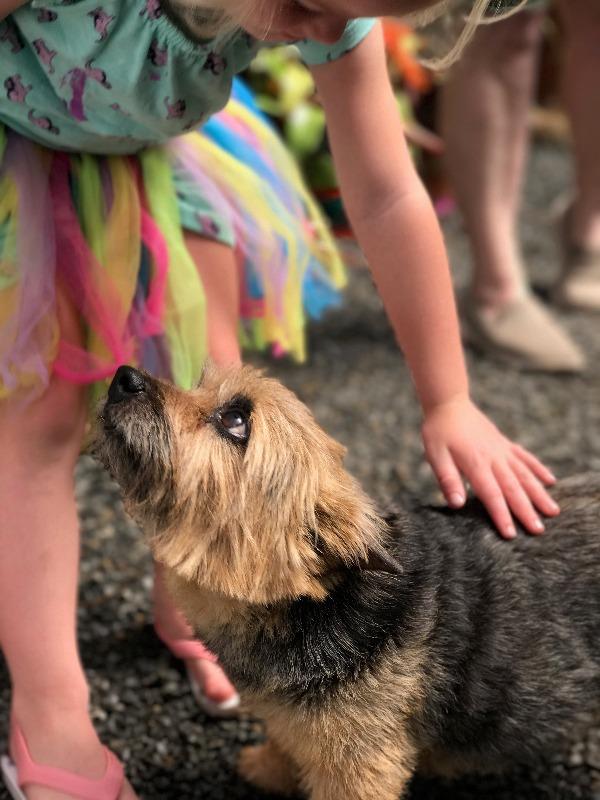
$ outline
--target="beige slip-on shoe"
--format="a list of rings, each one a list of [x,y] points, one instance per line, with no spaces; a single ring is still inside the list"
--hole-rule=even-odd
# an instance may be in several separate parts
[[[506,363],[534,371],[570,373],[579,373],[585,369],[586,360],[581,350],[540,301],[532,295],[528,294],[506,304],[498,310],[487,308],[477,304],[468,292],[458,300],[464,340],[476,349],[500,359]]]
[[[600,312],[600,251],[590,250],[571,244],[564,248],[563,272],[552,292],[552,299],[559,306],[572,309],[579,310]]]
[[[562,267],[561,274],[552,291],[552,300],[557,305],[568,309],[600,312],[600,250],[587,248],[578,244],[573,241],[571,231],[572,208],[571,204],[563,214],[559,225],[562,253]]]

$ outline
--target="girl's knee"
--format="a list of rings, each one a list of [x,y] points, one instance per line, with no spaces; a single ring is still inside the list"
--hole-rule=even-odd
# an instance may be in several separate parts
[[[87,393],[84,386],[73,384],[53,374],[42,395],[27,403],[18,399],[0,404],[0,440],[12,441],[16,447],[20,442],[22,463],[30,463],[33,467],[64,460],[68,463],[73,463],[79,453],[84,433],[87,409]],[[61,338],[73,345],[81,346],[84,336],[82,322],[73,304],[59,286],[57,292],[57,315],[60,328]]]
[[[10,400],[0,404],[0,437],[7,447],[12,445],[12,449],[20,454],[20,458],[34,466],[55,462],[64,458],[73,462],[79,453],[85,428],[87,406],[85,389],[53,376],[46,391],[39,397],[28,403],[17,400]]]

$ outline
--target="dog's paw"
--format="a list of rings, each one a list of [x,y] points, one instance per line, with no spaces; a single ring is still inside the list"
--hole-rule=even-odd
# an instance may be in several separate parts
[[[295,795],[298,790],[298,784],[291,765],[284,755],[279,752],[268,742],[260,745],[243,747],[240,753],[237,766],[238,772],[246,781],[267,792],[285,795]]]

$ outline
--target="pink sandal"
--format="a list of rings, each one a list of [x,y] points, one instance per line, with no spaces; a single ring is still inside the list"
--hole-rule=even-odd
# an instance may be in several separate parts
[[[10,744],[10,756],[3,756],[0,761],[3,779],[10,796],[15,800],[27,800],[22,788],[27,785],[43,786],[70,795],[78,800],[118,800],[124,781],[123,767],[114,754],[105,747],[106,769],[103,777],[96,780],[86,778],[59,768],[36,764],[31,757],[26,741],[17,723],[11,720]]]
[[[192,639],[171,639],[155,622],[154,626],[156,634],[173,656],[184,661],[191,660],[205,660],[215,664],[218,660],[215,654],[208,650],[200,641]],[[217,718],[229,718],[237,716],[240,703],[240,698],[237,692],[224,701],[216,702],[207,697],[202,688],[192,674],[190,669],[186,662],[186,668],[191,689],[196,701],[203,711],[209,716]]]

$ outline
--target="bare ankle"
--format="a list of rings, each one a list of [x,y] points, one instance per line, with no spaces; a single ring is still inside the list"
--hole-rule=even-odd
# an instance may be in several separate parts
[[[476,305],[484,307],[490,310],[498,310],[507,305],[524,296],[527,290],[524,285],[516,284],[476,284],[471,287],[470,292],[472,298]]]
[[[87,718],[89,714],[89,691],[88,686],[84,683],[79,685],[47,687],[40,687],[32,691],[30,687],[26,688],[17,686],[13,690],[11,710],[15,718],[25,727],[34,720],[39,724],[51,726],[58,723],[64,724],[64,720],[71,720],[79,718]]]

